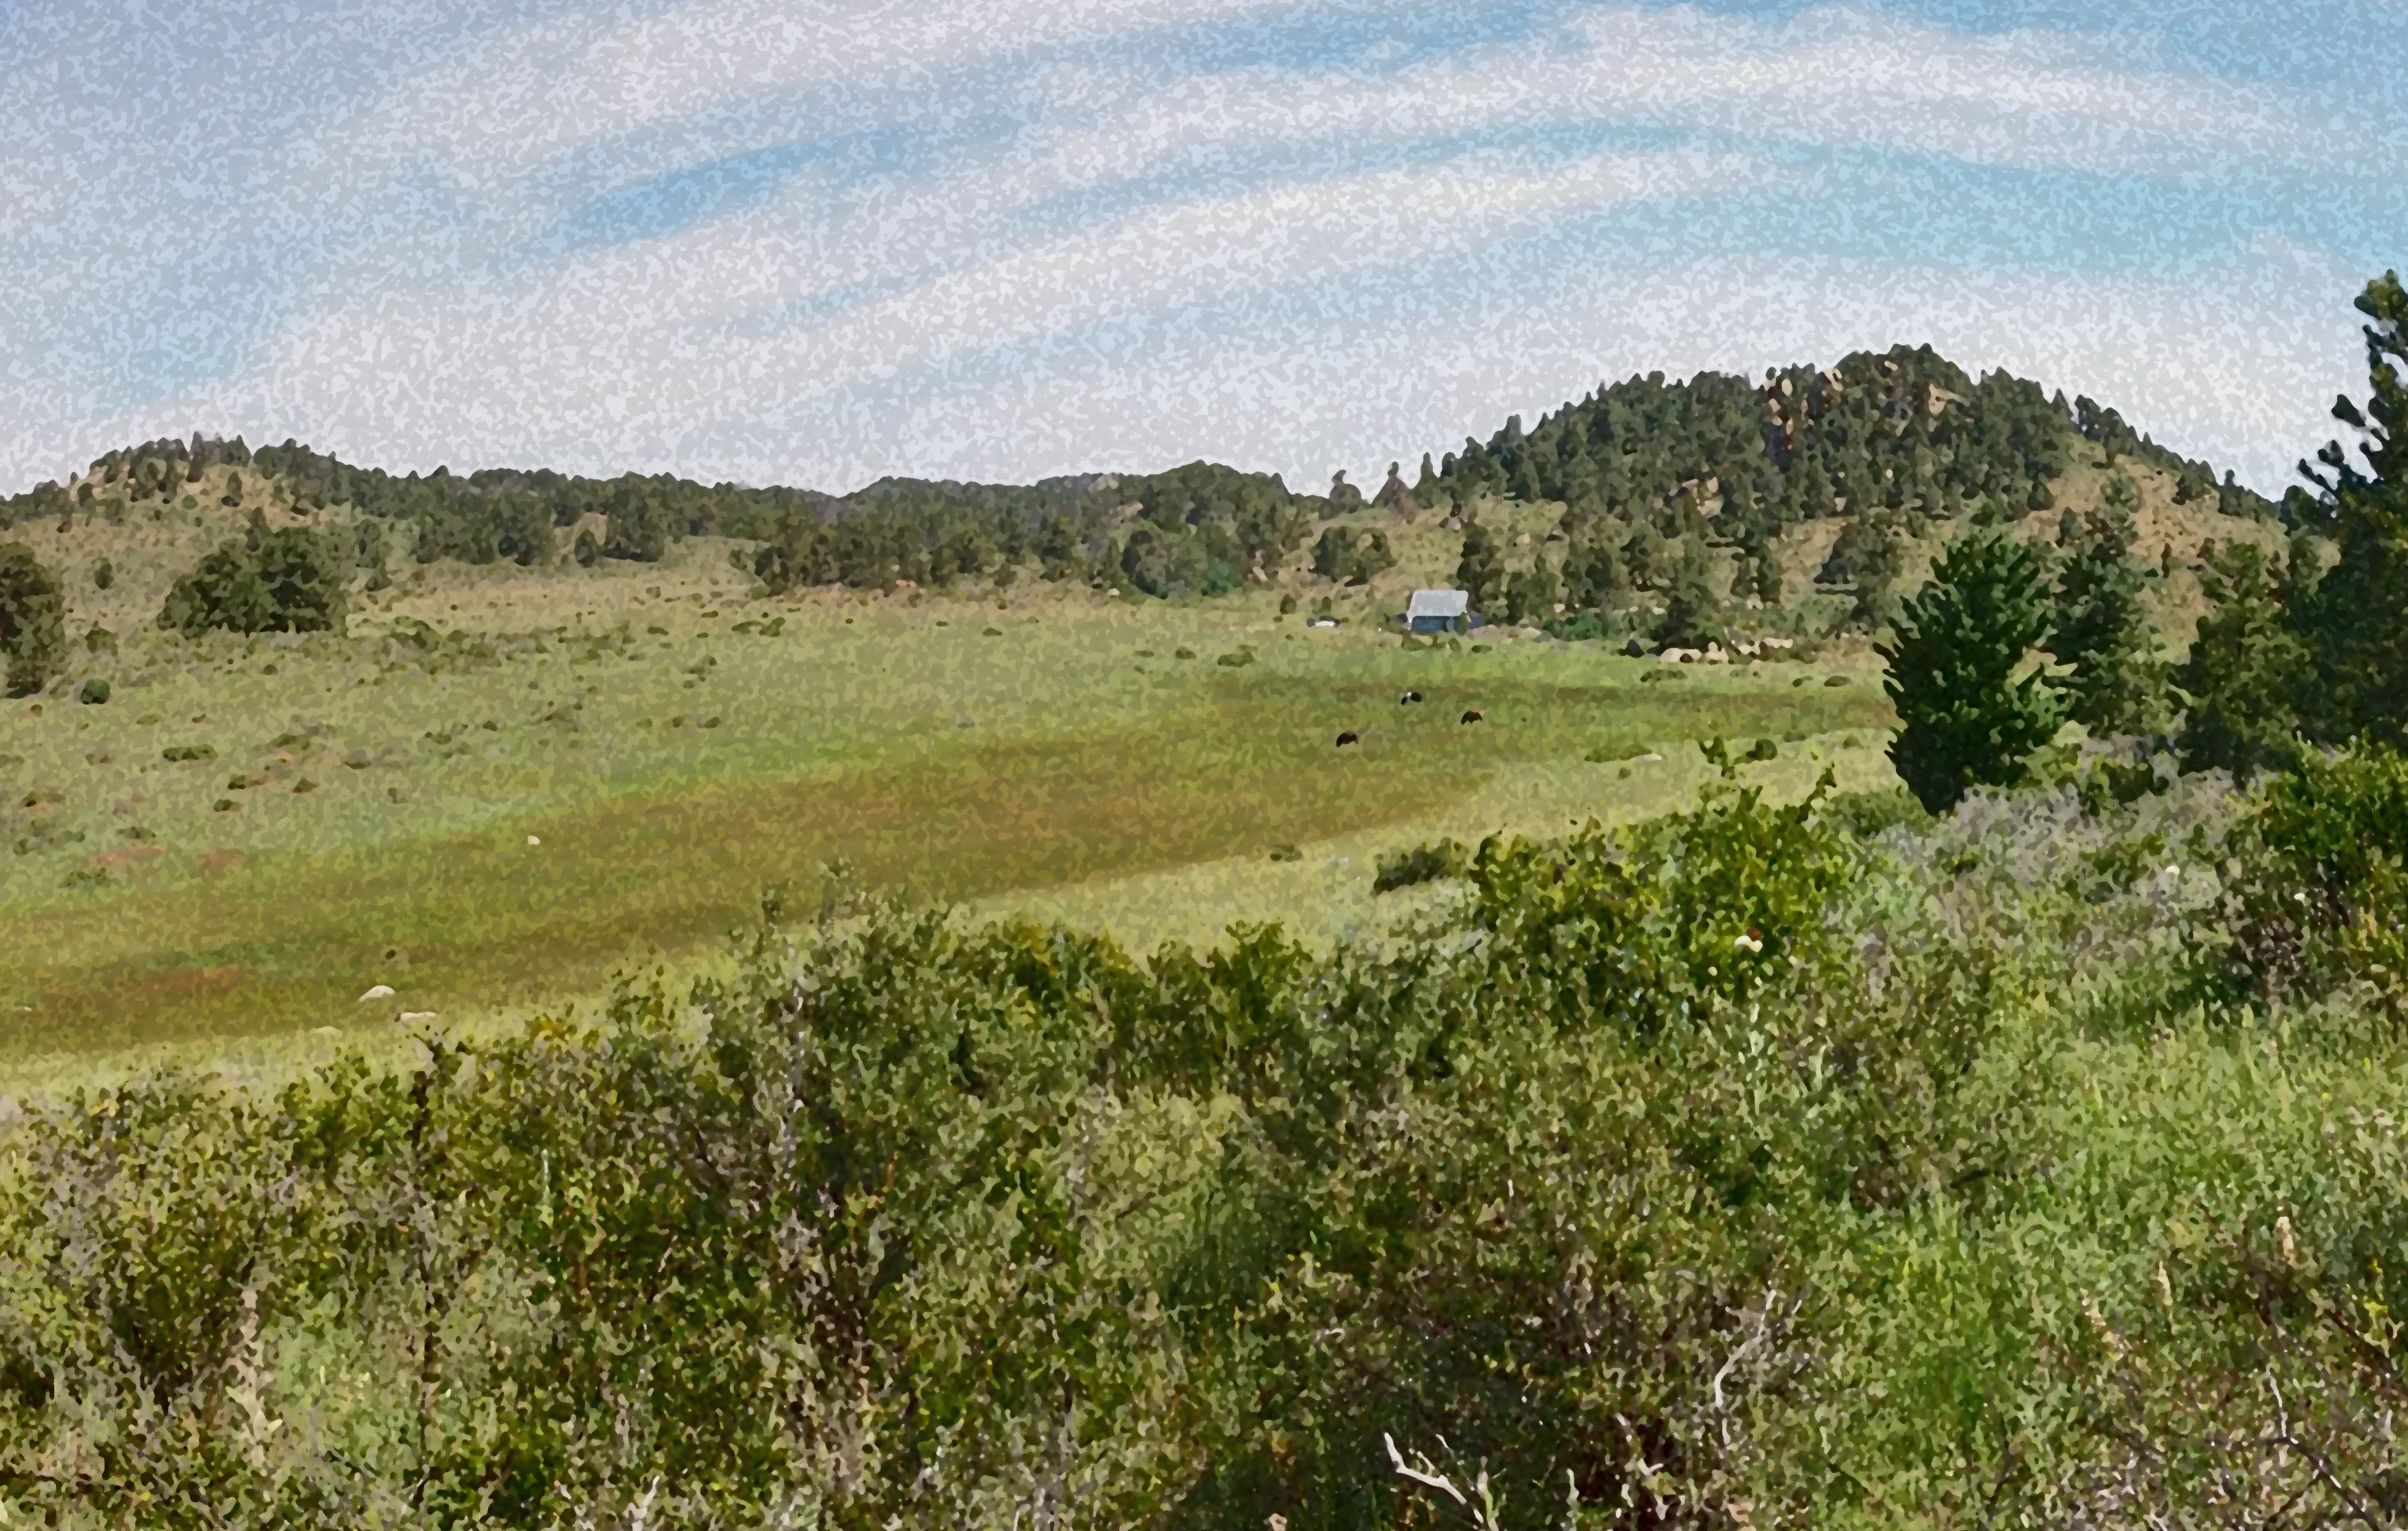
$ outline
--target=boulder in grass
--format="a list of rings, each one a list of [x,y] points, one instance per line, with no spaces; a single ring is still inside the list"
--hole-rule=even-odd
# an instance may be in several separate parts
[[[394,997],[395,991],[391,986],[379,984],[370,988],[359,997],[359,1003],[365,1003]]]

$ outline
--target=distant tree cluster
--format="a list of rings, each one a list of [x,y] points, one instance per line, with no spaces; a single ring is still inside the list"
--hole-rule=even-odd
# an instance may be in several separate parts
[[[1517,415],[1485,443],[1470,438],[1411,491],[1418,503],[1466,516],[1485,498],[1562,501],[1562,556],[1552,574],[1533,571],[1528,592],[1554,579],[1558,598],[1573,613],[1609,610],[1631,589],[1670,594],[1676,579],[1687,583],[1684,609],[1692,608],[1707,546],[1730,550],[1729,599],[1778,603],[1784,583],[1777,540],[1787,527],[1839,515],[1850,522],[1815,579],[1855,592],[1848,625],[1872,631],[1893,612],[1903,542],[1928,534],[1932,523],[1992,505],[2011,516],[2053,506],[2050,480],[2065,472],[2085,436],[2182,475],[2177,493],[2185,500],[2213,496],[2225,512],[2273,519],[2275,505],[2141,437],[2086,397],[2071,404],[2001,370],[1974,381],[1928,348],[1893,347],[1887,354],[1855,353],[1826,371],[1803,367],[1769,371],[1762,384],[1713,371],[1669,383],[1660,372],[1606,386],[1545,416],[1530,430]],[[1711,622],[1684,621],[1692,635]]]
[[[1218,595],[1236,588],[1254,572],[1292,556],[1315,518],[1312,498],[1290,494],[1279,479],[1198,461],[1162,473],[1047,480],[1030,487],[882,480],[815,513],[790,515],[752,560],[752,571],[774,590],[814,585],[882,585],[900,579],[924,584],[996,572],[1033,556],[1046,580],[1120,584],[1156,597]]]

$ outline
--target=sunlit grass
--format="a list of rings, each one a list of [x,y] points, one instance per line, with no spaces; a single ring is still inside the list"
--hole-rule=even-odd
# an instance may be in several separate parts
[[[465,571],[356,614],[349,640],[130,637],[109,665],[118,693],[104,708],[52,700],[0,716],[7,839],[28,849],[0,857],[0,1060],[19,1078],[149,1048],[248,1047],[363,1020],[357,994],[380,981],[399,991],[386,1006],[466,1017],[595,993],[626,962],[701,960],[774,882],[811,885],[820,863],[849,859],[863,880],[994,911],[1015,907],[1110,927],[1141,951],[1164,937],[1208,943],[1231,920],[1276,918],[1319,940],[1357,929],[1375,914],[1333,865],[1368,874],[1379,847],[1498,820],[1538,831],[1555,819],[1656,813],[1686,799],[1704,769],[1683,741],[1878,731],[1889,715],[1871,674],[1826,687],[1829,667],[1679,668],[1570,647],[1495,639],[1412,652],[1357,624],[1330,632],[1276,617],[1273,594],[1182,608],[1040,588],[1000,600],[753,601],[690,544],[681,563],[629,572]],[[411,613],[509,652],[485,669],[380,643],[394,618]],[[1812,775],[1794,744],[1764,774]],[[163,749],[207,744],[211,758],[171,764]],[[1650,744],[1674,759],[1617,764]],[[783,614],[776,637],[734,628]],[[1861,748],[1857,773],[1887,769]]]

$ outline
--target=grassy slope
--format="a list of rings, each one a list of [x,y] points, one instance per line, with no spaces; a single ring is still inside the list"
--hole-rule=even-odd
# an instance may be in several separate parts
[[[707,952],[769,882],[806,877],[827,859],[996,914],[1017,907],[1105,924],[1142,949],[1166,937],[1209,942],[1228,919],[1276,917],[1321,940],[1369,919],[1368,866],[1381,849],[1426,837],[1649,812],[1687,793],[1703,770],[1692,751],[1633,768],[1583,762],[1585,753],[1703,737],[1864,730],[1843,773],[1866,781],[1886,771],[1870,744],[1887,712],[1869,673],[1850,689],[1794,686],[1796,666],[1640,686],[1641,662],[1498,638],[1486,652],[1409,652],[1361,626],[1308,631],[1266,591],[1203,607],[1124,602],[1028,584],[997,599],[748,600],[718,541],[686,543],[666,565],[555,571],[433,569],[355,613],[351,638],[215,638],[194,645],[146,629],[171,575],[234,525],[230,510],[201,526],[21,531],[70,579],[75,634],[97,621],[121,634],[122,651],[78,666],[118,684],[109,705],[16,705],[0,720],[7,841],[32,844],[0,861],[0,1003],[11,1006],[1,1053],[18,1077],[50,1077],[162,1043],[203,1051],[430,1007],[451,1018],[594,992],[625,961]],[[435,673],[381,654],[379,638],[400,616],[519,640],[492,669]],[[1340,612],[1373,618],[1451,563],[1454,540],[1427,519],[1399,538],[1405,562],[1365,591],[1338,593]],[[120,580],[105,597],[88,584],[94,545],[109,548]],[[1812,767],[1795,758],[1756,770],[1801,791]],[[217,751],[205,762],[166,763],[162,748],[200,743]],[[774,639],[731,629],[776,610],[788,623]],[[323,741],[279,751],[271,742],[314,719]],[[353,1003],[379,980],[401,991],[390,1006]],[[633,643],[599,647],[579,639],[625,626]],[[1260,657],[1244,669],[1211,662],[1243,643]],[[1329,740],[1351,727],[1366,743],[1340,755]],[[1431,701],[1409,711],[1394,700],[1410,684]],[[1267,860],[1284,843],[1307,848],[1299,861]],[[1461,728],[1462,706],[1486,711],[1485,727]]]
[[[538,570],[396,566],[402,585],[355,608],[351,638],[178,641],[149,627],[173,577],[239,526],[218,469],[194,489],[195,510],[8,532],[68,578],[73,635],[98,624],[121,635],[117,656],[79,654],[77,670],[118,684],[109,706],[15,706],[0,721],[0,841],[27,850],[0,858],[0,1079],[62,1078],[139,1048],[290,1050],[316,1026],[380,1025],[402,1005],[472,1022],[593,993],[633,960],[702,961],[765,886],[849,857],[866,876],[961,902],[971,917],[1019,912],[1107,927],[1141,951],[1167,938],[1209,945],[1231,920],[1279,919],[1313,941],[1376,931],[1429,894],[1369,895],[1376,856],[1425,838],[1636,817],[1684,801],[1706,772],[1687,740],[1823,734],[1751,773],[1780,793],[1802,792],[1826,761],[1850,787],[1889,780],[1875,733],[1888,719],[1864,645],[1836,645],[1813,673],[1852,672],[1854,688],[1799,687],[1794,667],[1686,672],[1681,685],[1639,685],[1651,665],[1489,633],[1486,650],[1411,652],[1367,629],[1452,572],[1460,540],[1427,513],[1389,529],[1400,564],[1358,591],[1312,581],[1302,550],[1281,582],[1350,619],[1336,632],[1277,618],[1271,591],[1197,607],[1114,600],[1031,582],[981,598],[751,599],[716,539],[682,544],[665,565]],[[2196,579],[2179,566],[2207,536],[2276,542],[2272,530],[2172,503],[2169,477],[2127,462],[2141,493],[2141,557],[2173,540],[2179,571],[2156,597],[2174,643],[2199,613]],[[498,640],[498,663],[430,675],[378,642],[403,616]],[[1487,506],[1515,567],[1541,555],[1560,506]],[[1791,603],[1806,600],[1837,522],[1795,529],[1785,549]],[[2109,474],[2086,458],[2057,485],[2060,506],[2094,504]],[[737,621],[786,614],[779,637],[736,634]],[[206,743],[213,759],[170,765],[162,748]],[[322,738],[279,751],[270,742],[314,719]],[[389,1006],[353,1003],[379,980],[401,991]],[[1244,643],[1260,657],[1240,670],[1211,662]],[[2053,536],[2055,510],[2025,518],[2026,535]],[[89,578],[104,552],[118,574],[105,594]],[[1919,578],[1937,544],[1911,549],[1908,579]],[[1339,729],[1362,730],[1359,751],[1328,747]],[[1431,697],[1420,710],[1394,704],[1408,685]],[[1482,707],[1487,726],[1461,729],[1460,707]],[[1655,744],[1664,762],[1611,763]]]

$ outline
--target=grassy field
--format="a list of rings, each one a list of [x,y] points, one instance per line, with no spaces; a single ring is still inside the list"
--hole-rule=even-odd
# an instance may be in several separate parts
[[[231,524],[24,530],[72,585],[71,633],[109,628],[116,652],[79,650],[75,672],[113,682],[106,706],[52,696],[0,716],[0,1089],[65,1080],[156,1052],[268,1057],[428,1009],[463,1023],[593,994],[629,963],[704,961],[770,883],[811,883],[820,862],[850,859],[864,880],[963,903],[968,916],[1021,911],[1108,928],[1142,950],[1166,938],[1209,944],[1230,919],[1277,918],[1315,941],[1372,932],[1411,896],[1369,897],[1376,855],[1429,837],[1639,816],[1683,801],[1705,774],[1696,740],[1786,738],[1783,759],[1749,769],[1781,792],[1803,791],[1826,759],[1853,786],[1883,781],[1886,703],[1862,650],[1814,666],[1678,667],[1505,634],[1413,651],[1374,624],[1451,560],[1455,539],[1430,524],[1404,530],[1401,565],[1366,590],[1331,593],[1347,626],[1313,630],[1264,588],[1211,603],[1172,606],[1025,582],[1007,592],[752,599],[716,539],[683,543],[665,565],[418,571],[354,612],[349,636],[178,639],[148,626],[168,580]],[[92,589],[85,536],[110,551],[115,585]],[[390,1003],[356,1003],[377,982],[397,990]]]

